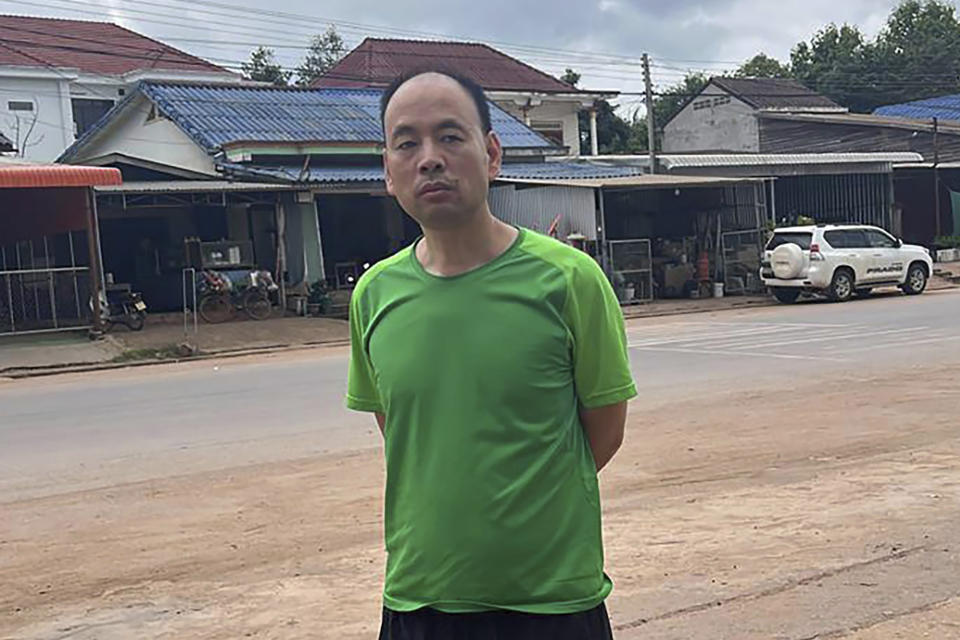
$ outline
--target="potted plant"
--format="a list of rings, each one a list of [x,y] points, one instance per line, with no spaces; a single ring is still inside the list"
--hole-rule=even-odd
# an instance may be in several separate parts
[[[310,285],[307,301],[307,309],[309,314],[313,316],[317,316],[326,314],[330,307],[331,299],[326,287],[326,283],[322,280],[318,280]]]

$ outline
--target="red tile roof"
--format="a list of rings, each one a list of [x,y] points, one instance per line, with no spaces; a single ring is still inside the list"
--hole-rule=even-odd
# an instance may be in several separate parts
[[[118,75],[140,70],[188,71],[212,73],[229,73],[226,69],[114,24],[106,23],[33,17],[0,15],[0,65],[27,66],[51,66],[61,68],[76,68],[83,72],[110,75]]]
[[[530,91],[550,93],[577,93],[578,89],[482,43],[429,41],[367,38],[323,76],[312,84],[316,87],[383,87],[400,74],[424,68],[439,68],[456,72],[473,80],[487,90]]]

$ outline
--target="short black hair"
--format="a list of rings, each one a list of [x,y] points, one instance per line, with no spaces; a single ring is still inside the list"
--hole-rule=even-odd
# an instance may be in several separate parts
[[[386,143],[385,113],[390,101],[398,89],[404,84],[415,77],[429,73],[434,73],[445,76],[454,80],[466,91],[473,101],[477,109],[482,129],[484,134],[491,132],[492,128],[490,110],[483,88],[473,80],[462,75],[442,68],[432,68],[428,67],[404,73],[394,79],[384,91],[380,100],[380,110],[381,124],[384,131],[384,137]]]

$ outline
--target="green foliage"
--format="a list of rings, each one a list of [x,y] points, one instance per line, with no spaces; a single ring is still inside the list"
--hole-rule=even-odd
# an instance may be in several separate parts
[[[250,80],[262,82],[268,82],[277,86],[288,86],[292,73],[284,70],[280,64],[275,61],[275,53],[272,49],[260,46],[251,53],[250,61],[242,63],[241,67],[244,77]]]
[[[938,236],[934,241],[934,245],[938,248],[945,249],[960,248],[960,235],[953,236]]]
[[[346,45],[332,24],[324,33],[314,36],[305,57],[297,69],[297,84],[301,86],[308,86],[317,78],[321,76],[338,63],[346,53]]]
[[[561,77],[560,80],[575,87],[577,86],[581,78],[581,75],[570,68],[566,68],[564,73]]]
[[[739,78],[787,78],[792,77],[790,67],[769,56],[761,52],[742,64],[732,75]]]

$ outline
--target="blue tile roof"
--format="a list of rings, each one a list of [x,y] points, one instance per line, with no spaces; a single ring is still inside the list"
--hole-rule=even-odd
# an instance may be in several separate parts
[[[503,165],[499,177],[520,180],[550,179],[555,180],[597,179],[638,175],[644,173],[640,167],[604,167],[568,162],[552,162],[548,163],[508,163]],[[344,183],[378,182],[383,180],[383,170],[380,166],[360,167],[320,167],[309,168],[302,182],[327,184]],[[256,178],[284,182],[298,182],[300,177],[300,167],[279,166],[247,165],[232,163],[225,163],[219,166],[227,173],[237,178],[244,179]]]
[[[228,142],[276,142],[382,143],[379,107],[380,89],[291,89],[267,87],[224,86],[153,83],[145,82],[139,89],[152,100],[164,114],[176,123],[208,152],[215,152]],[[492,125],[506,148],[548,149],[554,147],[552,143],[494,104],[490,103]]]
[[[942,120],[955,121],[960,121],[960,94],[954,94],[905,103],[879,107],[874,110],[873,114],[880,116],[930,120],[935,117]]]

